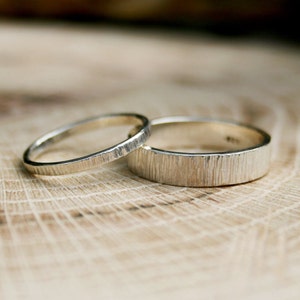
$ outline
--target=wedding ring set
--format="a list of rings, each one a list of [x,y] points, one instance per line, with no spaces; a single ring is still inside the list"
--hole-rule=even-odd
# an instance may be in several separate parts
[[[148,180],[171,185],[193,187],[207,187],[231,185],[255,180],[265,175],[268,171],[270,163],[270,136],[265,132],[255,127],[234,122],[210,119],[193,116],[173,116],[160,118],[150,121],[142,115],[130,113],[117,113],[97,116],[66,125],[50,132],[37,139],[28,147],[23,156],[23,164],[29,172],[38,175],[63,175],[83,171],[97,167],[125,156],[127,156],[128,167],[133,173]],[[67,138],[72,138],[74,135],[105,127],[119,126],[128,125],[132,127],[127,138],[107,148],[85,155],[65,160],[53,161],[44,161],[39,159],[50,147]]]

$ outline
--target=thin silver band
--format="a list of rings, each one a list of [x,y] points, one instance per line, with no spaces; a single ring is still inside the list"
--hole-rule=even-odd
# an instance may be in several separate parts
[[[24,165],[28,171],[34,174],[45,175],[63,175],[71,173],[78,172],[97,167],[117,159],[126,155],[143,144],[150,135],[150,123],[147,118],[141,115],[129,113],[119,113],[117,114],[110,114],[102,115],[75,122],[52,131],[39,138],[31,144],[23,154],[23,161]],[[59,141],[74,134],[81,132],[85,132],[96,127],[112,126],[115,125],[134,125],[134,134],[124,141],[103,150],[91,154],[76,158],[62,161],[42,162],[36,161],[37,157],[44,153],[50,146]]]
[[[154,181],[171,185],[195,187],[207,187],[237,184],[254,180],[266,174],[269,168],[270,160],[270,136],[263,131],[254,127],[232,122],[205,119],[197,117],[167,117],[165,118],[156,119],[151,122],[152,134],[147,144],[142,146],[128,156],[128,166],[132,172],[144,178]],[[173,151],[174,147],[190,148],[192,146],[201,145],[205,149],[191,153],[184,151]]]

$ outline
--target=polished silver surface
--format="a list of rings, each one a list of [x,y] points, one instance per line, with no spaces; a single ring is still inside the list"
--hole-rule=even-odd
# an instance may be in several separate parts
[[[24,165],[28,171],[34,174],[45,175],[62,175],[86,170],[97,167],[122,157],[136,149],[146,141],[150,134],[150,123],[147,118],[141,115],[129,113],[120,113],[116,114],[109,114],[97,116],[63,126],[46,134],[39,138],[30,145],[24,153],[23,160]],[[39,161],[40,156],[47,151],[47,149],[63,139],[71,137],[77,133],[86,132],[98,128],[117,125],[133,125],[130,137],[123,141],[97,152],[75,158],[59,161]]]
[[[206,119],[190,116],[192,117],[167,117],[153,120],[151,138],[142,146],[128,156],[128,165],[131,171],[144,178],[154,181],[171,185],[195,187],[208,187],[230,185],[251,181],[261,177],[268,172],[270,161],[270,137],[266,132],[254,127],[237,123],[224,121]]]

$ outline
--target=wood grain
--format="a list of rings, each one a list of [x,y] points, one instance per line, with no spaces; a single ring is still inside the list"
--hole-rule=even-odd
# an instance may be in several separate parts
[[[0,27],[0,233],[0,299],[259,299],[300,299],[300,232],[299,163],[300,63],[298,49],[281,44],[250,40],[220,40],[207,36],[183,36],[158,32],[144,32],[98,27],[93,28],[69,27],[62,25],[39,25],[2,23]],[[154,117],[183,114],[222,118],[245,122],[262,128],[272,135],[272,165],[268,176],[250,183],[223,188],[185,188],[158,184],[137,177],[128,170],[125,159],[90,172],[48,179],[30,176],[22,167],[21,154],[33,139],[59,125],[95,114],[120,111],[132,111]]]

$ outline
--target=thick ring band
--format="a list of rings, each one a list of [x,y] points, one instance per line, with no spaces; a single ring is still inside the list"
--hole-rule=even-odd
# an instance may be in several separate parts
[[[28,147],[23,156],[23,162],[27,170],[34,174],[45,175],[63,175],[71,173],[78,172],[97,167],[105,163],[110,162],[126,155],[136,149],[145,142],[150,135],[150,123],[147,118],[141,115],[128,113],[120,113],[118,114],[107,114],[94,117],[80,121],[61,127],[46,134],[35,141]],[[103,150],[87,155],[72,159],[61,161],[41,162],[36,159],[41,155],[53,144],[65,138],[78,133],[86,132],[92,129],[110,126],[114,126],[115,125],[134,125],[134,129],[135,133],[125,140],[117,144]]]
[[[270,136],[263,131],[254,127],[232,122],[212,120],[195,117],[168,117],[157,119],[152,121],[152,133],[147,145],[142,146],[128,156],[128,165],[131,171],[141,177],[158,182],[177,186],[204,187],[220,186],[236,184],[254,180],[266,174],[269,168],[270,160]],[[202,149],[193,150],[192,153],[186,152],[186,148],[194,147],[200,145]],[[182,148],[177,151],[178,147]]]

